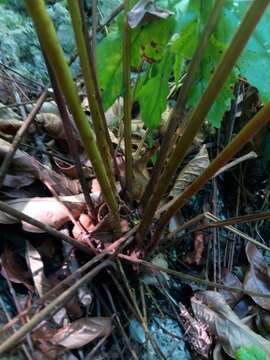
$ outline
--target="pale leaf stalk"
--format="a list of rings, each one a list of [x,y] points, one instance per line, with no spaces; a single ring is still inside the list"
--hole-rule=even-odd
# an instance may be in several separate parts
[[[117,200],[108,176],[93,133],[87,118],[81,106],[80,100],[73,80],[71,72],[65,60],[64,53],[59,43],[54,26],[48,14],[45,4],[43,0],[35,0],[34,2],[30,0],[25,0],[30,14],[32,18],[41,43],[41,45],[44,50],[55,77],[59,85],[64,96],[75,121],[86,151],[90,159],[98,180],[100,184],[103,196],[108,206],[112,216],[115,220],[115,224],[117,228],[120,228],[120,219]]]
[[[124,133],[125,155],[125,184],[126,190],[129,196],[131,196],[133,175],[132,160],[132,152],[131,129],[131,105],[132,99],[131,99],[130,76],[130,64],[131,42],[131,34],[128,22],[129,0],[124,0],[124,21],[123,44],[123,68],[124,90]]]
[[[225,82],[253,31],[269,3],[269,0],[263,0],[256,2],[252,2],[237,31],[219,63],[201,99],[189,118],[184,132],[182,136],[179,140],[174,151],[169,159],[150,200],[145,208],[140,226],[138,232],[138,241],[143,242],[146,234],[153,219],[154,214],[174,175],[177,169],[181,164],[187,151],[191,145],[197,133],[201,127],[204,121],[206,116],[222,88]]]

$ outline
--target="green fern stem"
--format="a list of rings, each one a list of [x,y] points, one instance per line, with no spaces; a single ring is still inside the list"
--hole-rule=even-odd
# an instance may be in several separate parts
[[[154,214],[174,175],[177,169],[182,162],[197,133],[202,125],[206,116],[223,86],[248,40],[269,3],[269,0],[262,0],[252,2],[229,46],[220,61],[201,99],[189,118],[183,135],[178,142],[174,151],[170,157],[162,175],[161,176],[151,198],[144,211],[142,219],[138,231],[138,241],[143,242],[146,234],[153,219]]]
[[[105,134],[106,130],[104,126],[103,120],[99,110],[98,97],[97,90],[95,86],[95,73],[92,62],[89,56],[83,32],[83,24],[79,5],[79,1],[68,0],[68,4],[69,10],[71,17],[76,40],[81,66],[86,88],[89,105],[91,112],[98,147],[101,155],[103,159],[104,164],[112,185],[114,185],[114,178],[112,162],[109,146],[107,142]]]
[[[97,146],[95,138],[87,118],[81,106],[79,96],[78,96],[71,72],[65,59],[64,54],[57,37],[55,29],[47,11],[44,0],[25,0],[29,12],[31,16],[40,40],[41,45],[45,52],[55,77],[67,102],[69,108],[75,121],[86,151],[92,164],[98,180],[100,184],[104,198],[108,206],[112,216],[116,222],[116,227],[120,229],[120,218],[118,210],[118,205],[114,191],[110,182],[101,156]]]

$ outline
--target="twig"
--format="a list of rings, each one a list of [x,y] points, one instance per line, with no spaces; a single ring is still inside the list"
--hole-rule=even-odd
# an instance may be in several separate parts
[[[45,87],[45,85],[38,82],[37,81],[30,78],[22,74],[17,70],[16,70],[13,68],[7,65],[2,62],[0,62],[0,66],[1,66],[9,70],[23,78],[32,83],[42,88],[43,90]]]
[[[211,288],[215,288],[224,289],[229,291],[239,293],[243,293],[255,297],[270,298],[270,294],[265,294],[260,292],[256,292],[248,290],[241,288],[233,287],[217,283],[199,278],[188,274],[171,269],[158,266],[144,260],[134,258],[123,254],[119,254],[119,257],[124,260],[138,265],[142,265],[152,271],[164,272],[174,277],[178,278],[184,282],[189,283],[193,282],[201,284]]]
[[[129,350],[134,360],[139,360],[137,355],[133,349],[129,339],[122,325],[116,308],[111,294],[107,286],[105,285],[103,285],[104,288],[106,292],[110,303],[113,311],[114,311],[117,324],[120,330],[127,347]]]
[[[3,302],[1,295],[0,298],[0,306],[1,306],[6,317],[9,322],[11,321],[11,318],[6,308],[4,301]],[[28,350],[26,346],[23,343],[22,348],[23,352],[24,352],[27,359],[29,360],[33,360],[33,359]],[[13,332],[16,332],[16,330],[13,324],[12,327]]]
[[[224,166],[220,169],[219,170],[213,177],[216,177],[222,173],[228,170],[242,162],[251,159],[256,158],[259,156],[253,151],[250,152],[232,161]]]
[[[33,108],[32,110],[17,132],[15,136],[12,144],[1,165],[0,172],[0,189],[2,186],[8,169],[14,155],[19,145],[32,122],[39,111],[47,96],[47,89],[45,89],[42,93],[36,104]]]

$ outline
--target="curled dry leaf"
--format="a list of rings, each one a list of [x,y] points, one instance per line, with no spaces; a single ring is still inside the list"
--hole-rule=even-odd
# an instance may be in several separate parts
[[[170,193],[170,197],[174,198],[180,195],[184,190],[188,186],[198,177],[201,175],[204,170],[208,167],[210,163],[208,154],[205,144],[200,150],[198,154],[184,167],[178,176],[176,180],[173,188]]]
[[[111,333],[112,328],[111,319],[104,317],[98,317],[94,318],[83,318],[76,321],[60,329],[50,338],[50,342],[56,345],[60,345],[68,349],[76,349],[81,347],[91,342],[100,337],[107,336]]]
[[[260,297],[252,296],[252,298],[258,305],[267,310],[270,310],[270,269],[267,264],[261,252],[257,248],[254,244],[249,242],[246,246],[246,253],[250,266],[250,270],[247,272],[244,283],[244,289],[249,290],[256,292],[260,292],[266,295],[269,295],[269,298],[264,298]]]
[[[64,205],[55,198],[46,198],[48,197],[41,198],[38,197],[34,198],[25,198],[7,201],[6,203],[13,208],[43,223],[51,226],[57,229],[61,228],[69,219],[69,215]],[[68,206],[74,218],[78,218],[80,214],[84,211],[85,207],[85,202],[83,194],[78,195],[70,196],[64,196],[60,197],[61,201]],[[20,222],[21,221],[1,211],[0,212],[0,223],[5,224],[11,224]],[[44,231],[32,225],[25,222],[22,222],[24,230],[31,232],[40,233],[44,232]]]
[[[130,27],[133,28],[141,24],[148,22],[157,18],[165,19],[169,16],[172,15],[172,12],[162,9],[155,4],[153,0],[141,0],[129,11],[128,16],[128,22]]]
[[[77,194],[81,192],[79,184],[77,180],[71,180],[64,176],[59,174],[52,170],[47,168],[34,158],[25,152],[18,149],[14,155],[12,161],[10,168],[11,172],[16,172],[17,180],[15,184],[17,189],[22,186],[26,186],[25,183],[30,184],[36,179],[38,179],[43,182],[45,181],[51,184],[58,193],[64,195]],[[11,149],[11,144],[4,140],[0,138],[0,157],[2,160]],[[11,178],[7,177],[4,183],[5,186],[12,186]],[[20,185],[19,180],[23,181]],[[27,180],[23,179],[25,176]]]
[[[248,347],[252,345],[257,346],[266,353],[266,359],[270,358],[270,342],[254,332],[246,325],[242,323],[242,322],[225,301],[221,294],[213,291],[205,291],[197,294],[191,299],[192,308],[196,318],[208,326],[208,330],[217,337],[223,348],[226,353],[234,359],[236,351],[241,347]]]
[[[227,286],[239,288],[243,288],[243,285],[237,276],[233,273],[228,270],[229,269],[224,269],[222,272],[222,280],[223,284]],[[229,291],[225,289],[221,289],[220,292],[222,295],[225,301],[232,307],[236,304],[244,297],[244,293],[238,293]]]
[[[62,121],[60,117],[57,115],[53,113],[40,113],[42,114],[37,114],[35,118],[37,125],[50,136],[56,139],[65,139],[65,134]]]
[[[26,255],[25,253],[27,263],[32,275],[35,287],[38,294],[41,298],[50,288],[50,285],[48,279],[46,279],[44,272],[44,267],[43,262],[39,253],[30,243],[28,240],[26,243]]]

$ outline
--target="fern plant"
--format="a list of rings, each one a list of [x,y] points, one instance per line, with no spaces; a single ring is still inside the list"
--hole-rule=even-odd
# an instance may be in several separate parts
[[[131,105],[136,99],[140,105],[141,115],[145,124],[151,131],[160,123],[161,116],[166,107],[169,90],[168,84],[173,75],[176,85],[182,80],[176,105],[169,119],[167,129],[150,180],[139,205],[142,216],[138,228],[135,247],[143,253],[154,249],[164,228],[173,214],[194,194],[260,130],[269,120],[270,103],[266,103],[262,109],[242,130],[208,167],[184,192],[160,209],[160,204],[177,170],[196,135],[206,118],[214,126],[219,126],[223,115],[233,97],[232,86],[239,75],[244,76],[261,91],[263,100],[267,100],[268,94],[266,82],[254,68],[257,63],[250,63],[253,59],[252,54],[256,51],[256,61],[263,66],[269,61],[267,56],[269,41],[262,31],[269,17],[268,0],[253,2],[248,9],[241,2],[207,1],[157,1],[154,5],[149,1],[139,1],[139,5],[144,17],[147,13],[149,4],[155,8],[155,16],[148,16],[143,23],[131,24],[129,11],[136,2],[126,0],[124,4],[125,12],[117,18],[117,28],[113,28],[97,47],[97,68],[95,72],[84,26],[83,1],[68,1],[78,52],[87,90],[94,126],[93,131],[81,106],[77,91],[51,19],[43,0],[32,1],[26,0],[29,12],[33,20],[41,45],[51,67],[53,75],[58,83],[69,107],[101,187],[105,202],[115,223],[116,233],[120,236],[120,220],[119,205],[121,200],[116,191],[115,180],[119,174],[106,123],[104,112],[122,94],[124,98],[125,176],[123,197],[132,207],[133,162],[131,150]],[[183,134],[178,140],[174,135],[179,122],[185,114],[184,108],[190,108]],[[137,79],[134,84],[131,80],[131,69]],[[154,218],[159,218],[156,225],[152,226]],[[263,54],[257,60],[257,53]],[[166,16],[158,16],[163,12]],[[237,27],[240,18],[242,22]]]

